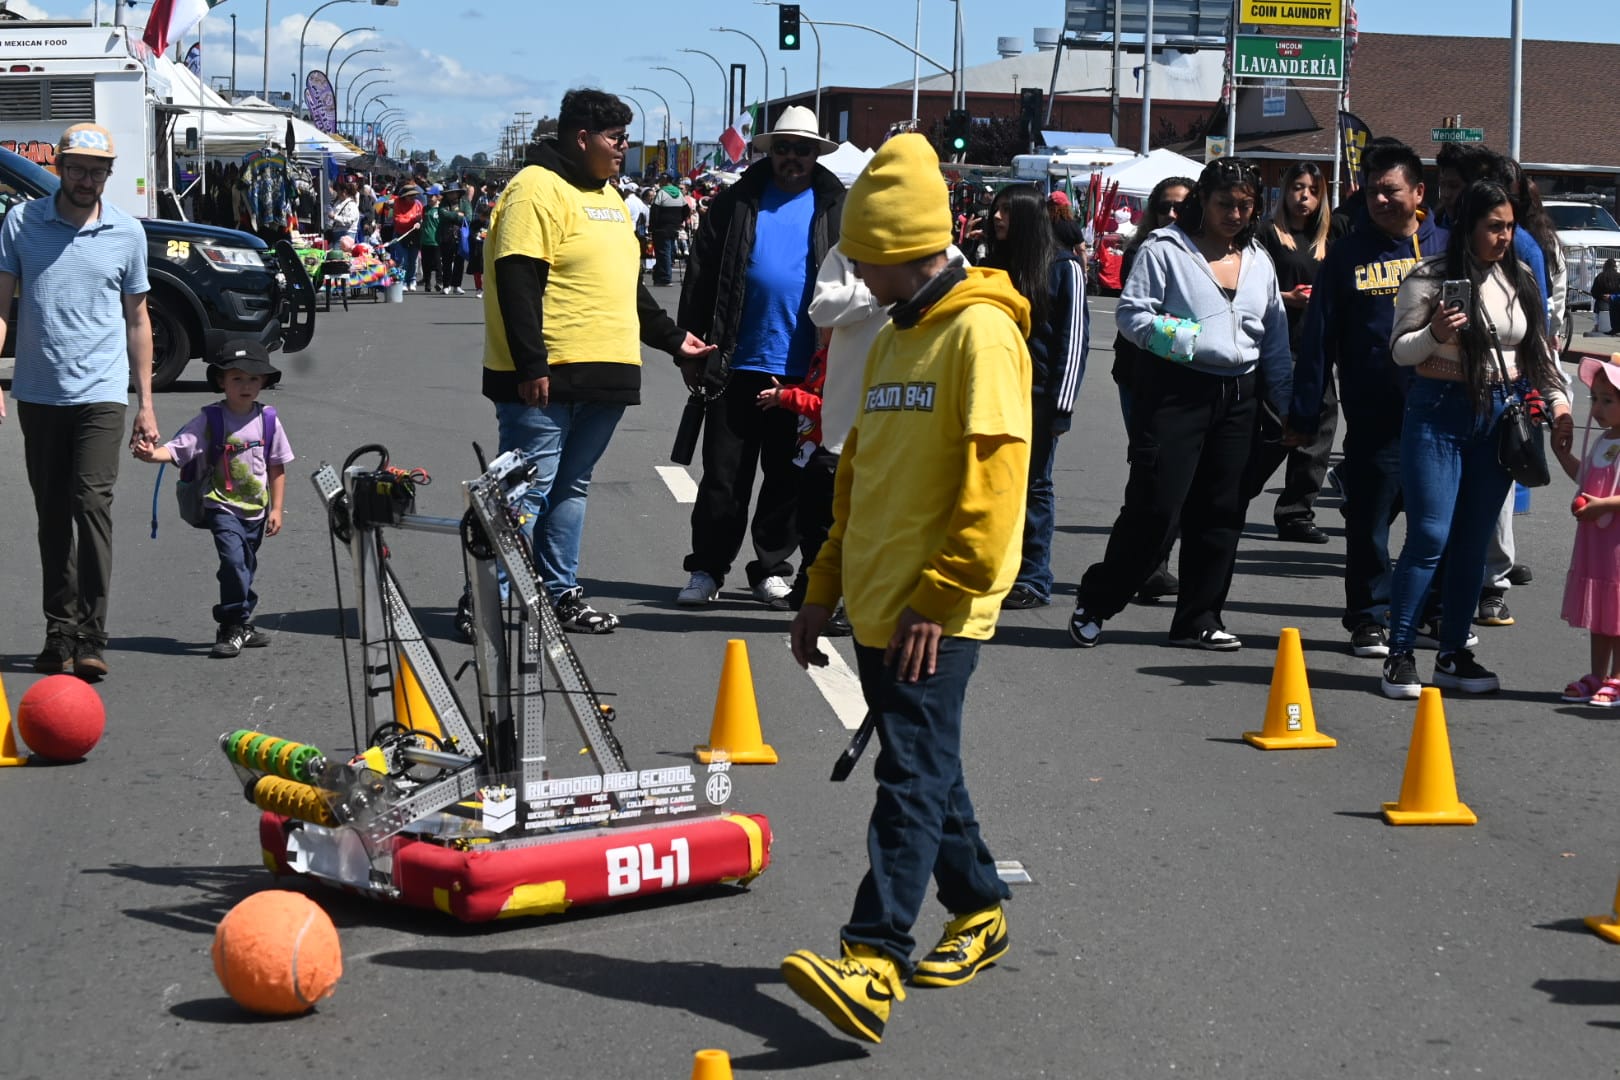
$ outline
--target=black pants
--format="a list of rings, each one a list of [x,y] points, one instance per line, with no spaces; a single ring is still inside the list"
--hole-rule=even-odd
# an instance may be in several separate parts
[[[1245,472],[1244,489],[1246,501],[1258,497],[1280,464],[1285,465],[1283,488],[1273,509],[1273,520],[1279,527],[1291,522],[1310,522],[1314,520],[1314,504],[1325,480],[1339,413],[1333,378],[1329,373],[1324,390],[1323,404],[1316,437],[1307,445],[1290,449],[1277,442],[1256,440]]]
[[[25,464],[34,499],[38,524],[37,536],[42,574],[42,604],[47,633],[75,637],[104,647],[112,562],[111,507],[125,430],[126,405],[113,403],[55,406],[17,402],[18,416],[24,439]]]
[[[440,248],[436,243],[432,244],[424,243],[421,248],[421,283],[423,291],[432,291],[436,275],[440,286],[444,284],[440,263]]]
[[[1078,589],[1080,604],[1103,620],[1121,611],[1158,564],[1165,542],[1180,525],[1180,590],[1170,632],[1174,638],[1195,636],[1206,629],[1223,628],[1221,613],[1229,588],[1246,505],[1240,487],[1254,434],[1256,376],[1224,377],[1202,374],[1167,360],[1140,364],[1133,396],[1129,477],[1123,507],[1113,527],[1103,560],[1087,569]]]
[[[802,599],[808,584],[807,575],[828,535],[833,521],[833,501],[839,456],[819,446],[802,468],[797,509],[797,523],[799,534],[800,567],[792,589],[795,608]]]
[[[460,252],[459,237],[454,241],[440,244],[439,267],[443,286],[450,288],[461,288],[465,267],[465,261]]]
[[[751,586],[770,576],[789,578],[793,571],[789,560],[799,543],[796,514],[802,470],[792,463],[797,443],[797,416],[786,409],[760,409],[754,401],[760,391],[772,386],[770,375],[753,371],[735,371],[722,394],[710,404],[705,417],[701,451],[703,470],[692,515],[692,551],[683,562],[686,572],[706,572],[719,581],[724,578],[738,554],[749,525],[749,506],[757,467],[762,476],[751,532],[756,558],[746,565],[747,580]]]

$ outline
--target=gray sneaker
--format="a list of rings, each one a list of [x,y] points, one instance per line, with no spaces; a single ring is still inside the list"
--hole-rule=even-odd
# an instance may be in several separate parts
[[[706,572],[698,571],[691,573],[688,583],[677,593],[676,602],[679,606],[695,608],[706,606],[718,597],[721,582]]]

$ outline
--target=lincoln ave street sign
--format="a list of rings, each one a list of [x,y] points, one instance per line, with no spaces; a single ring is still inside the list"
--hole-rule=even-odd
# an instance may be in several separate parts
[[[1302,80],[1339,81],[1343,70],[1343,44],[1340,38],[1279,37],[1256,35],[1238,35],[1236,41],[1236,77],[1241,78],[1284,78]]]

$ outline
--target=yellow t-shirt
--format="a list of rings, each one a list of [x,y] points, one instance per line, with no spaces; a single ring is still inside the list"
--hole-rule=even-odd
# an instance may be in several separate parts
[[[638,242],[623,199],[606,184],[601,190],[581,190],[550,169],[528,165],[508,184],[494,210],[485,246],[485,368],[500,371],[515,371],[497,301],[497,261],[512,254],[545,260],[550,266],[543,304],[543,332],[550,365],[584,362],[640,364],[639,326],[636,308],[640,267]]]
[[[885,647],[905,607],[941,623],[945,635],[987,640],[993,634],[1001,602],[1015,580],[1020,560],[1031,427],[1031,361],[1018,320],[1027,324],[1027,305],[1001,271],[969,270],[969,276],[909,330],[883,327],[868,357],[863,394],[850,446],[840,464],[834,530],[822,554],[838,561],[826,567],[818,556],[807,601],[830,604],[841,593],[858,642],[871,647]],[[974,436],[996,449],[986,457],[974,455]]]

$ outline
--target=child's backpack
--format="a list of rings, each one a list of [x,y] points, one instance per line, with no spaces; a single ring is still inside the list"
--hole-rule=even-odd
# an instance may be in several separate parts
[[[211,489],[214,467],[228,453],[224,432],[224,412],[222,404],[211,404],[203,407],[207,433],[207,446],[204,453],[195,457],[182,468],[175,484],[175,496],[181,519],[195,528],[208,528],[206,494]],[[267,449],[273,443],[277,420],[274,406],[260,405],[263,428],[261,444]],[[227,491],[230,484],[227,464]]]

